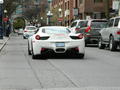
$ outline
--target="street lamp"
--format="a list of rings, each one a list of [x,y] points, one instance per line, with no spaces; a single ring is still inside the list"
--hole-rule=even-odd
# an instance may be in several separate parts
[[[54,14],[50,11],[48,11],[47,16],[48,17],[47,20],[47,24],[50,25],[52,24],[50,22],[52,21],[50,19],[53,15]]]
[[[2,0],[0,0],[0,39],[3,39],[3,24],[2,21],[3,23],[2,17],[3,19],[3,5],[4,1]]]
[[[57,10],[60,12],[63,10],[60,8]]]
[[[63,21],[62,14],[62,9],[60,8],[58,9],[59,13],[59,17],[58,20],[61,26],[62,26],[62,19]]]
[[[5,8],[4,13],[4,20],[3,18],[4,24],[3,22],[4,26],[4,34],[6,37],[6,31],[7,33],[6,27],[8,19],[7,14],[7,10]]]
[[[7,10],[4,10],[5,15],[7,12]]]

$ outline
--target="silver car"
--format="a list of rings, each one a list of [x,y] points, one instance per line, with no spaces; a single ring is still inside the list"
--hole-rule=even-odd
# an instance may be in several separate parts
[[[120,16],[118,17],[111,18],[106,26],[106,28],[103,28],[100,32],[100,36],[101,34],[99,41],[98,47],[101,49],[104,49],[106,45],[107,46],[108,46],[111,51],[115,51],[116,50],[119,45],[120,47]]]
[[[33,35],[34,33],[35,35],[35,33],[37,30],[38,29],[34,26],[26,26],[23,32],[23,38],[26,39]]]
[[[18,35],[23,35],[23,28],[20,28],[18,31]]]

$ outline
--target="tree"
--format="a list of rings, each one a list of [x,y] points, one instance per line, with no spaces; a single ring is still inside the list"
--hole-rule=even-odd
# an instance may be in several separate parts
[[[59,14],[58,9],[60,8],[56,7],[58,8],[55,8],[52,10],[53,14],[52,18],[51,18],[54,24],[56,23],[57,24],[56,22],[58,22]]]
[[[25,22],[23,18],[17,17],[19,18],[16,18],[13,24],[13,26],[15,29],[24,28],[25,26]]]
[[[47,12],[48,11],[46,11],[48,7],[48,3],[47,0],[43,0],[45,1],[41,1],[40,6],[40,10],[39,15],[40,13],[40,19],[41,17],[44,18],[40,21],[41,25],[45,25],[46,24],[47,14],[46,16]]]
[[[11,15],[15,10],[19,2],[19,0],[4,0],[4,5],[3,3],[4,9],[8,10],[7,11],[7,15],[10,16],[11,16]]]

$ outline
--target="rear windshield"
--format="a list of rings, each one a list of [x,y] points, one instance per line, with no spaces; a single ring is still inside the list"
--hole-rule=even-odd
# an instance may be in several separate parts
[[[35,27],[26,27],[27,30],[35,30],[37,28]]]
[[[87,27],[87,22],[89,21],[80,21],[78,25],[79,26],[81,27],[79,28],[86,27]]]
[[[70,32],[71,31],[67,28],[43,28],[42,31],[43,33],[52,34],[69,34]]]
[[[91,26],[93,28],[102,28],[106,27],[107,23],[107,21],[92,21]]]

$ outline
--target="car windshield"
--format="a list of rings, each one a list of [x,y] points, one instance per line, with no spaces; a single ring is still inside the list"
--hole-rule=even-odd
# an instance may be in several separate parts
[[[69,34],[70,32],[71,31],[67,28],[43,28],[42,31],[43,33],[52,34]]]
[[[35,27],[26,27],[27,30],[35,30],[37,28]]]
[[[94,21],[91,23],[91,27],[94,28],[102,28],[106,27],[107,23],[107,21]]]

